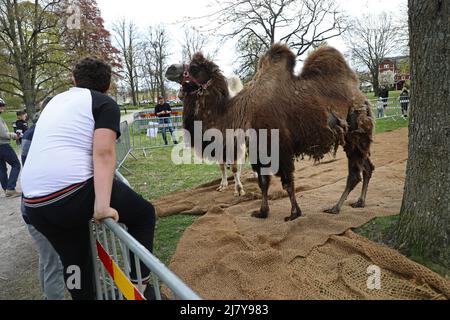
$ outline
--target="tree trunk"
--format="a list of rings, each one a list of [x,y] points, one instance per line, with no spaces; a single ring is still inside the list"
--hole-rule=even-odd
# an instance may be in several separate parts
[[[409,0],[409,11],[412,83],[411,120],[409,131],[409,157],[404,198],[397,233],[397,244],[400,249],[414,256],[418,256],[446,266],[450,266],[450,106],[450,2],[445,0],[424,1],[420,0]]]

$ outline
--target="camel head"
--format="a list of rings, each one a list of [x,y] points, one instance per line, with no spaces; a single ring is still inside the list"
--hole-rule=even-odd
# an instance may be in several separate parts
[[[272,73],[278,71],[285,73],[287,71],[293,74],[296,64],[296,56],[287,45],[279,43],[273,45],[268,52],[261,57],[258,66],[258,73]]]
[[[191,94],[202,90],[206,90],[210,85],[213,79],[220,71],[219,67],[214,63],[205,58],[202,53],[196,53],[193,58],[190,64],[174,64],[169,67],[166,73],[166,78],[171,81],[181,84],[182,88],[182,93],[185,95]]]

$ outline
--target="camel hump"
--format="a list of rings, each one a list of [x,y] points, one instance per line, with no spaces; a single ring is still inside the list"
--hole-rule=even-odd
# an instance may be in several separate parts
[[[327,46],[319,48],[309,55],[304,64],[303,69],[301,74],[301,78],[306,80],[316,78],[318,77],[323,78],[327,78],[339,76],[340,77],[349,77],[356,81],[356,76],[347,63],[343,55],[339,51],[332,47]]]
[[[288,69],[292,71],[293,71],[296,65],[296,62],[297,58],[295,54],[293,52],[286,44],[282,43],[274,43],[269,50],[266,54],[266,55],[270,60],[275,61],[282,59],[284,59],[287,61]]]

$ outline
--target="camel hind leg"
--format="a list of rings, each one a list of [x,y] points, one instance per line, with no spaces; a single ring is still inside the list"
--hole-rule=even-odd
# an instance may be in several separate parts
[[[358,201],[351,206],[354,208],[364,208],[366,204],[366,200],[368,189],[369,184],[373,174],[375,167],[369,158],[365,158],[364,160],[363,167],[363,187],[361,195]]]
[[[351,152],[347,153],[348,159],[349,173],[345,190],[343,194],[337,204],[332,208],[324,211],[325,213],[334,214],[340,214],[341,210],[344,203],[347,199],[350,194],[362,180],[361,176],[361,172],[363,171],[364,160],[361,154],[357,151],[355,152]]]
[[[286,223],[287,222],[295,220],[303,215],[296,198],[295,189],[294,176],[295,166],[293,160],[288,160],[284,162],[286,163],[280,165],[280,171],[278,175],[281,179],[283,187],[283,189],[287,191],[290,199],[291,205],[291,216],[285,218]]]

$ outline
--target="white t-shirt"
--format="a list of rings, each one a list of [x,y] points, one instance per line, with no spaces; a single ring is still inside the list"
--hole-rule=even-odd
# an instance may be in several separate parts
[[[21,183],[25,198],[32,199],[50,195],[76,184],[86,182],[94,176],[93,166],[93,138],[95,129],[106,128],[116,131],[120,137],[120,109],[113,99],[101,93],[81,88],[73,88],[68,91],[58,95],[51,100],[41,115],[36,128],[25,166],[22,173]]]

